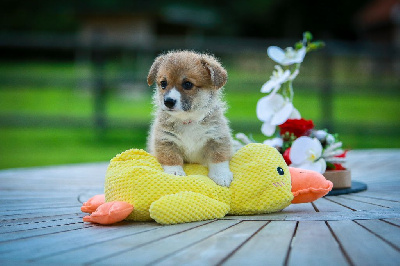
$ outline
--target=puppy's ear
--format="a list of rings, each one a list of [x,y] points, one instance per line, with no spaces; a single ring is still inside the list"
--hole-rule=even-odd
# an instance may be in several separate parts
[[[157,75],[159,67],[164,59],[165,57],[165,55],[159,55],[154,61],[149,71],[147,78],[147,82],[150,87],[155,81],[157,76]]]
[[[212,84],[218,89],[224,86],[227,81],[227,72],[219,62],[212,56],[203,54],[201,57],[201,62],[206,69],[209,73]]]

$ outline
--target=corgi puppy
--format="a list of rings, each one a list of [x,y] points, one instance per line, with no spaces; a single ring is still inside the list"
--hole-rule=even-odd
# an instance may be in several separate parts
[[[215,57],[208,54],[203,54],[190,51],[171,51],[156,58],[149,71],[147,79],[148,85],[156,85],[153,101],[155,107],[154,120],[150,129],[147,146],[148,151],[158,159],[166,173],[182,176],[186,175],[183,168],[183,163],[197,163],[207,166],[209,170],[208,176],[217,184],[223,186],[230,186],[233,176],[229,168],[229,161],[233,153],[231,132],[224,114],[226,110],[226,106],[222,99],[222,88],[227,80],[227,72]]]

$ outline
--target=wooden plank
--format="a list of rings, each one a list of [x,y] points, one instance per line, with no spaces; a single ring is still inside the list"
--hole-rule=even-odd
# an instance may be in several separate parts
[[[320,221],[343,220],[367,219],[374,219],[395,218],[400,217],[400,212],[392,209],[388,210],[384,209],[380,209],[376,210],[364,211],[340,212],[317,212],[313,214],[311,213],[309,214],[305,213],[293,215],[288,216],[285,220],[288,221],[292,220],[297,221]]]
[[[0,213],[7,213],[7,211],[13,211],[20,210],[33,209],[48,208],[49,206],[60,207],[76,206],[82,204],[77,201],[76,197],[73,199],[68,199],[60,200],[56,199],[52,200],[47,199],[40,201],[35,200],[29,201],[28,200],[16,202],[14,201],[4,201],[2,200],[0,201],[1,205],[0,209]]]
[[[22,239],[11,242],[0,244],[0,258],[11,260],[15,259],[22,260],[38,260],[42,258],[46,258],[57,254],[61,254],[75,250],[86,250],[87,246],[98,244],[104,242],[113,241],[119,238],[137,235],[148,231],[152,231],[163,227],[154,223],[123,223],[113,226],[95,226],[67,232],[61,232],[56,234],[43,236],[27,239]],[[59,261],[65,261],[62,257]],[[22,256],[21,250],[25,251]]]
[[[359,172],[365,178],[361,181],[371,180],[375,180],[380,181],[379,177],[383,175],[387,175],[393,173],[394,176],[399,176],[400,173],[398,169],[397,165],[400,159],[399,154],[400,154],[398,149],[394,149],[380,150],[374,149],[376,150],[368,150],[350,151],[347,156],[348,160],[347,167],[351,169],[354,174],[354,178],[358,178]]]
[[[256,215],[236,216],[234,216],[228,215],[220,219],[234,220],[247,221],[262,221],[281,220],[281,221],[285,220],[288,215],[282,212],[282,211],[280,212],[271,213],[267,214]]]
[[[314,208],[311,203],[302,203],[298,204],[292,204],[290,205],[286,208],[282,210],[282,213],[287,214],[303,213],[307,212],[310,213],[314,213],[316,212]]]
[[[324,259],[327,252],[335,242],[339,243],[340,259],[345,254],[353,265],[383,264],[389,265],[399,261],[400,200],[398,190],[400,186],[400,172],[397,164],[400,159],[400,151],[369,150],[360,152],[349,153],[349,166],[352,171],[353,180],[366,182],[370,189],[360,193],[320,199],[311,204],[302,204],[292,205],[281,212],[262,215],[246,216],[226,216],[223,220],[173,226],[163,226],[152,223],[123,223],[113,226],[100,226],[81,223],[80,202],[94,195],[102,193],[107,162],[101,165],[81,165],[0,171],[0,264],[23,264],[29,262],[39,264],[74,264],[96,262],[103,263],[112,262],[112,257],[125,264],[130,264],[129,257],[138,258],[138,264],[154,263],[167,264],[173,263],[212,264],[224,263],[229,265],[250,263],[279,264],[294,264],[296,256],[305,259],[312,248],[319,252],[314,252],[318,265],[325,264]],[[292,246],[289,245],[296,221],[300,221]],[[335,262],[338,246],[333,254],[329,254]],[[324,237],[328,238],[328,244],[318,240]],[[325,220],[330,227],[324,228]],[[306,253],[300,252],[302,248],[306,249]],[[311,260],[304,263],[312,264]]]
[[[70,197],[75,198],[79,195],[83,194],[94,195],[104,193],[104,186],[98,186],[100,187],[94,186],[87,187],[81,186],[73,189],[67,190],[60,190],[56,188],[51,189],[47,190],[43,189],[39,190],[31,190],[28,186],[22,189],[14,188],[10,190],[4,190],[1,186],[0,189],[1,193],[0,194],[0,200],[23,200],[25,199],[30,200],[43,199],[64,198]],[[56,178],[53,182],[53,186],[57,185]],[[20,180],[23,182],[26,180]],[[1,178],[0,176],[0,180],[3,181]],[[59,192],[62,191],[62,193]]]
[[[180,265],[184,264],[205,265],[215,265],[220,263],[243,244],[255,233],[267,223],[260,221],[245,221],[238,224],[212,236],[203,241],[197,243],[190,247],[172,255],[164,260],[154,264],[155,265]]]
[[[395,225],[400,226],[400,218],[394,218],[390,219],[384,219],[384,221],[386,221],[390,223]]]
[[[9,241],[13,240],[22,239],[40,236],[45,235],[53,234],[61,232],[66,232],[80,229],[93,226],[94,225],[90,225],[82,224],[84,223],[80,221],[78,222],[66,223],[61,226],[62,225],[51,226],[49,227],[43,226],[43,228],[37,228],[34,230],[29,230],[14,232],[10,232],[1,234],[0,243]]]
[[[99,260],[96,264],[105,265],[122,265],[126,264],[135,265],[146,265],[154,263],[163,259],[163,258],[180,251],[190,246],[224,230],[238,223],[240,221],[226,220],[221,220],[202,226],[177,234],[171,236],[139,247],[135,249]],[[66,256],[63,253],[63,258]]]
[[[391,194],[393,194],[394,191],[400,191],[400,181],[390,181],[388,180],[384,182],[370,183],[368,183],[368,187],[371,192],[377,191],[382,192],[387,192]],[[382,176],[382,178],[386,178],[384,177]]]
[[[329,229],[323,221],[303,221],[299,223],[291,246],[291,250],[289,256],[288,265],[347,265],[349,264],[345,257],[342,253],[338,244],[332,235]]]
[[[329,221],[328,223],[334,233],[334,234],[345,251],[352,263],[356,265],[398,265],[400,258],[400,252],[359,225],[352,221]]]
[[[28,219],[32,221],[14,224],[7,224],[0,227],[0,236],[5,233],[18,232],[22,231],[38,229],[64,225],[69,224],[76,224],[78,223],[83,224],[82,219],[80,218],[68,216],[64,216],[61,218],[53,219],[55,218],[48,219],[40,218],[32,219]]]
[[[313,202],[313,203],[320,213],[321,212],[351,212],[352,210],[341,205],[335,202],[327,200],[326,198],[321,198],[317,200]]]
[[[40,179],[55,178],[59,179],[80,180],[82,184],[86,184],[86,180],[90,179],[90,183],[94,184],[99,183],[104,183],[104,176],[109,163],[106,162],[104,163],[89,163],[77,164],[65,165],[53,166],[37,167],[23,168],[0,170],[0,179],[5,180],[11,180],[17,181],[20,179],[32,180],[32,181]]]
[[[104,194],[104,188],[100,189],[102,190],[92,190],[86,191],[82,193],[79,194],[77,198],[78,202],[83,203],[87,201],[92,197],[96,195],[103,194]]]
[[[21,226],[34,223],[44,223],[48,221],[58,220],[63,219],[77,219],[81,222],[83,214],[79,213],[80,214],[67,214],[55,215],[48,217],[44,216],[38,217],[22,218],[6,220],[0,221],[0,233],[2,233],[4,228],[8,227],[12,227],[16,228],[15,231],[19,231],[18,227]]]
[[[67,207],[63,207],[57,208],[59,207],[34,210],[27,210],[11,211],[6,213],[8,214],[2,214],[0,221],[6,221],[18,219],[28,218],[49,217],[56,215],[63,215],[68,214],[72,215],[77,214],[81,215],[82,214],[80,210],[80,205],[76,205],[78,206]]]
[[[64,261],[65,263],[73,265],[86,263],[94,261],[98,261],[120,253],[129,251],[144,245],[155,242],[167,237],[184,232],[185,231],[210,223],[210,221],[202,221],[204,222],[187,223],[176,225],[162,226],[156,229],[158,230],[147,231],[137,234],[124,236],[106,241],[93,243],[90,245],[86,245],[84,248],[74,249],[64,252],[55,252],[44,257],[33,260],[35,262],[42,264],[50,264],[55,262]]]
[[[25,239],[21,238],[10,241],[0,243],[0,258],[4,258],[6,252],[9,259],[10,258],[16,257],[21,254],[21,250],[30,251],[24,253],[24,258],[29,259],[33,256],[42,251],[47,251],[56,249],[59,247],[67,248],[71,248],[72,244],[69,243],[70,239],[78,240],[80,241],[75,241],[75,245],[79,247],[79,245],[88,241],[92,240],[91,236],[92,237],[96,237],[109,230],[111,230],[116,227],[103,227],[99,232],[99,226],[90,226],[92,227],[81,228],[76,230],[68,231],[63,231],[52,234],[44,235],[39,236]],[[78,237],[83,236],[87,238],[84,242]]]
[[[400,211],[397,209],[391,209],[383,208],[381,209],[376,209],[365,211],[356,211],[334,212],[303,212],[284,214],[286,213],[275,213],[262,215],[246,216],[227,216],[222,219],[227,219],[257,221],[318,221],[341,220],[371,219],[379,219],[396,218],[400,217]]]
[[[382,238],[396,247],[400,252],[400,228],[391,224],[378,220],[357,220],[356,222]]]
[[[304,215],[315,214],[316,212],[311,203],[304,203],[302,204],[292,204],[290,205],[286,208],[279,212],[277,212],[266,214],[257,215],[237,216],[232,216],[228,215],[221,219],[247,220],[260,221],[267,221],[286,220],[288,216],[297,215]]]
[[[223,263],[223,265],[255,265],[253,266],[262,265],[284,265],[289,248],[296,225],[296,222],[292,221],[274,221],[269,223],[257,233],[238,250]]]
[[[349,208],[353,210],[358,210],[356,211],[365,210],[384,209],[389,209],[386,207],[381,207],[383,206],[367,203],[362,202],[355,200],[349,199],[342,196],[330,196],[325,198],[327,198],[327,200],[338,203]]]
[[[399,193],[397,190],[389,191],[382,192],[376,191],[367,190],[367,191],[359,193],[353,194],[362,197],[368,197],[368,198],[384,200],[395,202],[400,202]]]
[[[36,198],[30,198],[25,196],[20,198],[3,198],[4,194],[0,196],[0,201],[2,205],[7,205],[5,206],[1,206],[1,208],[8,206],[32,204],[33,205],[37,204],[40,205],[48,205],[50,199],[45,197],[43,198],[38,197]],[[72,196],[62,196],[58,195],[51,198],[51,201],[56,203],[59,202],[75,202],[78,200],[77,199],[76,195]]]
[[[348,199],[354,200],[365,203],[376,205],[381,207],[392,208],[400,208],[400,202],[397,202],[391,201],[375,198],[364,197],[356,195],[348,194],[350,195],[344,195],[341,197]]]

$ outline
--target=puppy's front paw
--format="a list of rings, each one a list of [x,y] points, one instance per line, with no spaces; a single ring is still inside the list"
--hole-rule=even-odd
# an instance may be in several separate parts
[[[216,163],[210,163],[209,166],[209,172],[208,176],[217,184],[221,186],[229,187],[233,179],[233,175],[229,168],[229,161],[224,161],[226,162]]]
[[[163,167],[165,173],[171,174],[179,176],[186,176],[186,174],[183,169],[182,166],[178,165],[171,166],[165,165],[161,166]]]

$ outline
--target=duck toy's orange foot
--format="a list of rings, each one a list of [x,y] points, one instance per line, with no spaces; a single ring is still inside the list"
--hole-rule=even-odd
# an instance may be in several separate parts
[[[95,212],[98,207],[106,202],[104,194],[96,195],[92,197],[86,202],[85,201],[81,207],[81,211],[85,213],[91,213]]]
[[[96,210],[89,215],[83,217],[83,221],[86,222],[96,223],[100,224],[107,225],[122,221],[129,216],[132,212],[134,208],[131,204],[121,201],[117,201],[102,203],[96,208]],[[98,199],[105,195],[96,195],[83,204],[81,210],[93,210],[94,205],[90,205],[99,203]]]

